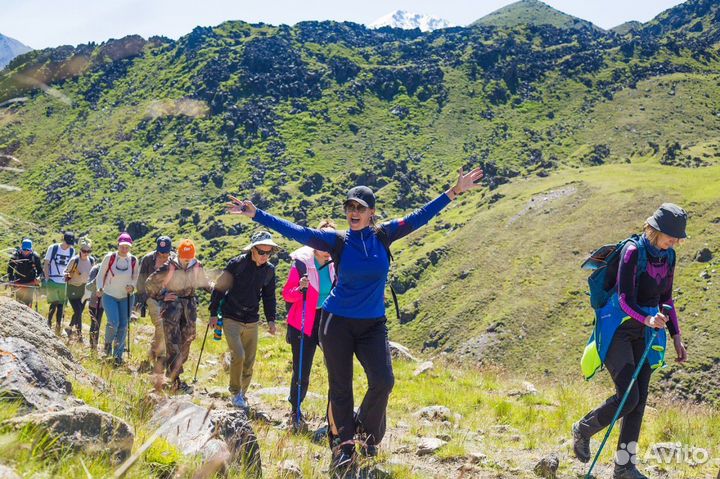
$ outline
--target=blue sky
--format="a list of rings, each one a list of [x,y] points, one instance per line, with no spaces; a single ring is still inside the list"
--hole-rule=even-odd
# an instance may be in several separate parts
[[[345,20],[361,23],[369,23],[393,10],[399,9],[441,17],[455,24],[465,25],[509,3],[514,0],[367,0],[348,2],[333,0],[266,0],[262,2],[241,0],[0,0],[0,33],[14,38],[34,48],[102,41],[131,34],[139,34],[143,36],[160,35],[176,38],[189,32],[196,26],[213,26],[228,20],[239,20],[277,24],[293,24],[303,20]],[[683,2],[676,0],[546,0],[548,4],[559,10],[590,21],[603,28],[610,28],[629,20],[647,21],[662,11]]]

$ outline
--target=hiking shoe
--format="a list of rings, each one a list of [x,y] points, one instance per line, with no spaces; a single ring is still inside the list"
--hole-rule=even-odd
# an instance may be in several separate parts
[[[307,424],[304,417],[301,412],[299,413],[296,411],[292,411],[289,420],[289,425],[291,429],[294,433],[299,433],[307,431]]]
[[[360,454],[366,457],[373,458],[371,457],[376,457],[378,454],[378,447],[375,445],[371,445],[367,444],[360,447]]]
[[[243,393],[241,392],[237,394],[236,394],[232,401],[233,406],[243,409],[248,409],[248,404],[246,399]]]
[[[349,477],[355,461],[353,450],[347,451],[345,447],[339,454],[333,456],[330,467],[330,476],[337,479]]]
[[[124,363],[123,359],[118,357],[115,357],[113,360],[113,366],[115,367],[119,367],[123,365]]]
[[[175,383],[174,387],[174,391],[186,394],[192,395],[194,390],[192,386],[188,385],[187,383],[183,381],[177,380]]]
[[[631,463],[626,465],[621,465],[615,464],[613,475],[613,479],[650,479],[639,471],[634,464]]]
[[[578,460],[583,463],[589,462],[591,458],[590,443],[590,438],[586,438],[582,433],[580,429],[580,421],[574,423],[572,427],[573,447],[574,452]]]
[[[74,336],[74,331],[69,327],[65,327],[64,330],[68,338],[68,339],[72,340]]]

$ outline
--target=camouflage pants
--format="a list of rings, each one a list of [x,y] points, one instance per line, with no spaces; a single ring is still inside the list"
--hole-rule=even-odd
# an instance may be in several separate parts
[[[163,304],[161,313],[165,339],[166,369],[166,376],[172,381],[176,380],[183,371],[183,365],[188,359],[191,344],[196,336],[197,305],[195,299],[178,298],[177,300]]]

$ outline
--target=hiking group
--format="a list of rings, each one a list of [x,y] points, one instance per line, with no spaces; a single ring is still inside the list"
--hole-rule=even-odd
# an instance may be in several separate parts
[[[385,311],[385,291],[391,259],[390,245],[424,225],[461,194],[478,186],[483,173],[476,168],[467,174],[461,170],[454,186],[404,218],[377,223],[373,190],[362,185],[350,189],[343,203],[348,229],[340,232],[329,218],[312,228],[297,225],[257,208],[252,202],[231,197],[226,212],[239,214],[304,246],[291,253],[292,264],[281,294],[289,306],[286,339],[292,350],[292,376],[290,380],[290,425],[297,431],[305,426],[301,405],[307,393],[316,348],[321,348],[329,384],[326,418],[333,475],[343,476],[357,464],[357,455],[374,457],[385,433],[387,403],[395,382],[388,340]],[[98,265],[91,255],[92,242],[81,237],[79,254],[74,254],[75,236],[66,232],[61,243],[49,247],[43,264],[26,239],[10,262],[8,273],[18,299],[31,307],[36,289],[43,280],[49,305],[48,327],[56,317],[55,332],[59,335],[66,298],[73,308],[73,318],[66,333],[82,342],[81,319],[85,302],[90,302],[90,345],[96,350],[103,311],[107,318],[103,352],[117,364],[122,364],[132,309],[147,309],[155,329],[148,354],[156,372],[164,374],[164,384],[174,391],[192,393],[192,388],[180,378],[196,333],[198,289],[210,292],[208,329],[213,327],[215,339],[225,336],[231,355],[229,386],[233,405],[245,409],[257,352],[261,303],[270,334],[275,335],[277,311],[275,266],[268,260],[280,249],[269,231],[257,231],[241,254],[231,259],[215,282],[209,280],[191,240],[183,239],[174,251],[169,236],[157,237],[155,249],[138,261],[130,252],[133,239],[125,232],[118,237],[117,250],[106,254]],[[582,360],[582,371],[589,380],[604,364],[616,385],[615,394],[572,426],[574,452],[581,462],[591,461],[590,437],[608,427],[603,446],[616,420],[623,418],[617,451],[625,450],[638,441],[652,371],[664,365],[665,327],[670,331],[679,362],[687,358],[672,297],[675,256],[673,247],[685,237],[686,213],[676,205],[666,203],[646,221],[642,234],[598,250],[583,266],[594,271],[590,277],[591,301],[597,319]],[[357,357],[367,377],[368,389],[356,410],[353,393],[353,358]],[[613,478],[643,479],[634,461],[620,461],[617,454]]]

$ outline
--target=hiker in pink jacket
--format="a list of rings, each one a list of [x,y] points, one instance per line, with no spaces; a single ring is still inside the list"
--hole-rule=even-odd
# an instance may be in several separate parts
[[[302,350],[302,369],[300,378],[300,403],[304,399],[308,389],[310,373],[315,352],[318,345],[318,330],[320,314],[323,303],[330,293],[335,280],[335,267],[330,261],[330,254],[305,246],[290,254],[294,262],[283,290],[283,298],[291,305],[288,315],[287,342],[292,346],[292,359],[293,371],[290,389],[289,401],[292,409],[290,421],[294,428],[301,427],[304,422],[302,415],[298,410],[298,377],[301,349],[301,333],[303,296],[302,289],[307,288],[305,307],[304,338]],[[334,230],[336,226],[331,220],[323,220],[317,229]]]

